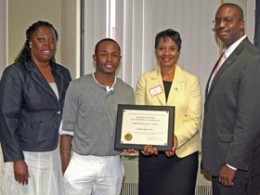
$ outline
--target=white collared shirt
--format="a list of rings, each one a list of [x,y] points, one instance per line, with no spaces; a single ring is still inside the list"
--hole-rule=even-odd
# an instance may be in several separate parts
[[[245,35],[239,39],[227,48],[224,49],[225,55],[227,59],[238,46],[247,36]]]

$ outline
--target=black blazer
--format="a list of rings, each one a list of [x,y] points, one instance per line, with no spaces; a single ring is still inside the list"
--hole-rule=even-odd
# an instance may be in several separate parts
[[[202,169],[212,175],[217,176],[221,168],[226,163],[231,165],[250,174],[260,173],[260,123],[260,77],[259,50],[251,44],[246,37],[238,46],[226,60],[211,84],[211,88],[206,90],[205,95],[204,116],[202,138]]]
[[[4,161],[11,161],[24,159],[22,151],[49,151],[53,150],[57,147],[59,136],[59,129],[62,113],[62,109],[67,88],[71,79],[69,71],[65,68],[55,63],[52,63],[52,68],[53,74],[59,93],[59,101],[48,83],[44,78],[35,64],[31,61],[25,64],[16,63],[7,67],[4,71],[0,83],[0,139],[4,156]]]

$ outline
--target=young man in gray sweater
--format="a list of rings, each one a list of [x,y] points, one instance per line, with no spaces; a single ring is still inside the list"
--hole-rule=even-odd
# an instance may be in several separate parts
[[[61,134],[61,151],[62,167],[64,175],[65,187],[65,195],[97,194],[116,195],[120,194],[124,173],[124,168],[120,158],[120,151],[114,150],[115,132],[116,126],[117,108],[118,104],[134,104],[134,89],[120,79],[116,77],[116,71],[119,66],[121,58],[121,54],[120,47],[117,42],[112,39],[107,38],[100,40],[96,45],[93,57],[96,67],[94,74],[89,74],[71,82],[66,95],[63,113],[63,124]]]

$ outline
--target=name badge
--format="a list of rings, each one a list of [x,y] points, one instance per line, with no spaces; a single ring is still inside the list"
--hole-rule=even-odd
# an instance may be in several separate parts
[[[156,86],[150,89],[149,88],[150,94],[151,96],[155,96],[163,92],[163,90],[162,86],[158,85],[160,86]]]

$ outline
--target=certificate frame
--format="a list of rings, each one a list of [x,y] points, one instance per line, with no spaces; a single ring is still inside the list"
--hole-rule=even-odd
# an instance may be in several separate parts
[[[174,130],[175,106],[167,106],[145,105],[139,105],[119,104],[118,106],[116,127],[115,142],[115,149],[117,150],[130,149],[143,150],[145,145],[152,145],[158,149],[158,151],[164,151],[171,150],[174,143],[173,134],[174,136]],[[153,135],[153,126],[151,126],[146,129],[139,128],[133,130],[128,133],[125,133],[129,131],[124,129],[128,128],[125,125],[131,123],[131,124],[127,126],[135,126],[135,113],[138,119],[139,115],[145,119],[146,115],[152,115],[156,119],[152,121],[153,118],[151,118],[151,123],[159,126],[160,131],[154,131],[159,133],[158,137],[155,135]],[[144,141],[144,143],[140,143],[140,140],[135,142],[132,138],[139,135],[139,137],[144,137],[151,140],[151,137],[146,136],[147,132],[148,132],[148,136],[152,136],[152,139],[156,139],[160,140],[159,136],[161,132],[163,139],[161,143],[154,144],[152,140],[151,143],[147,143],[147,140]],[[146,120],[143,126],[149,126],[149,117],[147,122]],[[127,113],[133,113],[133,118],[130,118]],[[137,121],[137,126],[141,127],[142,123],[138,124],[139,121]],[[141,135],[143,130],[145,135]],[[166,124],[162,122],[166,120]],[[160,129],[161,125],[164,128]],[[142,129],[139,133],[139,129]],[[158,113],[158,118],[156,117]],[[146,132],[144,131],[148,129]]]

